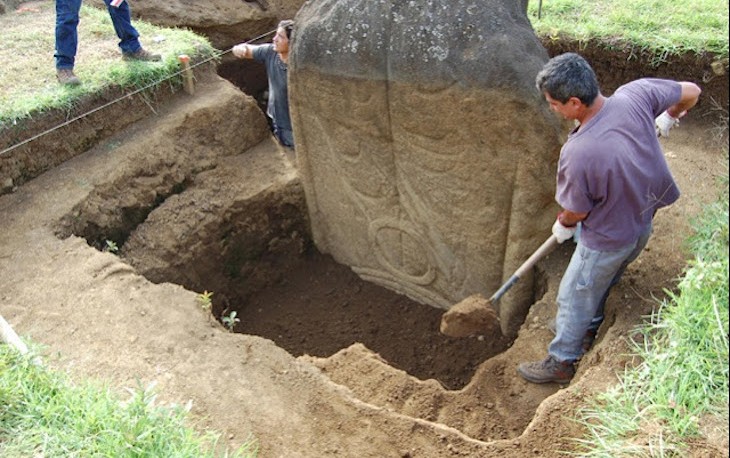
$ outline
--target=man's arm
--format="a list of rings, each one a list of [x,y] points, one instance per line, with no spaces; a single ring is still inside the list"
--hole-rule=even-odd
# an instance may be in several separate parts
[[[261,45],[252,45],[245,43],[240,44],[236,45],[232,48],[232,52],[235,57],[243,59],[253,59],[253,52],[254,48]]]
[[[676,119],[678,119],[685,115],[688,110],[692,108],[696,104],[701,93],[701,89],[695,83],[689,82],[680,82],[681,87],[682,87],[680,99],[676,104],[671,106],[666,110],[669,115]]]
[[[572,212],[568,210],[562,210],[558,215],[558,220],[563,226],[568,227],[572,227],[576,226],[578,222],[582,221],[588,217],[588,213],[578,213]]]
[[[681,89],[680,100],[675,104],[671,106],[655,119],[655,123],[657,131],[657,136],[664,137],[668,137],[671,129],[678,124],[680,118],[686,115],[687,111],[697,103],[701,90],[696,84],[689,82],[679,82]]]
[[[573,237],[577,229],[577,223],[583,220],[587,217],[588,213],[577,213],[566,210],[562,210],[559,214],[552,228],[552,232],[558,243],[562,243],[567,240]]]

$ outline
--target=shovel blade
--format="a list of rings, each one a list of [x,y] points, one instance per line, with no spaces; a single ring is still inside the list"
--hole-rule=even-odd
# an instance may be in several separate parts
[[[469,296],[453,306],[442,315],[440,326],[440,332],[446,336],[455,337],[465,337],[476,334],[491,334],[500,328],[499,318],[497,312],[492,305],[491,301],[480,294],[476,294]]]

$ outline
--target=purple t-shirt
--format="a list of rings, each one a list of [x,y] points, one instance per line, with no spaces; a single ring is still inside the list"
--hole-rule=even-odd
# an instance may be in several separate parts
[[[675,81],[647,78],[634,81],[618,88],[614,94],[606,99],[600,111],[584,125],[571,132],[561,150],[557,174],[556,201],[568,211],[589,214],[582,224],[581,243],[592,249],[604,251],[617,250],[634,242],[648,228],[656,209],[672,204],[679,198],[679,191],[666,162],[656,134],[655,118],[670,106],[676,104],[681,96],[681,85]]]

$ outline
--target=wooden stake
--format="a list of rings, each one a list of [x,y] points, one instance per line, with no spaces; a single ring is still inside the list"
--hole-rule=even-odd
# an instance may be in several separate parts
[[[192,70],[190,66],[190,57],[184,54],[177,57],[182,66],[183,74],[184,89],[188,94],[193,95],[195,91],[193,74]]]

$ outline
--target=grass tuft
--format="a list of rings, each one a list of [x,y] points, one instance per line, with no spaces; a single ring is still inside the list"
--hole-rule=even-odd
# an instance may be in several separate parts
[[[88,382],[78,386],[71,383],[65,375],[33,363],[29,355],[24,356],[7,345],[0,345],[0,456],[10,458],[34,456],[63,457],[95,456],[124,457],[210,457],[219,456],[249,458],[256,456],[256,447],[252,441],[235,451],[221,450],[218,436],[212,433],[199,434],[185,423],[190,406],[182,407],[178,406],[164,407],[155,405],[154,386],[129,388],[130,398],[121,402],[108,387]]]

